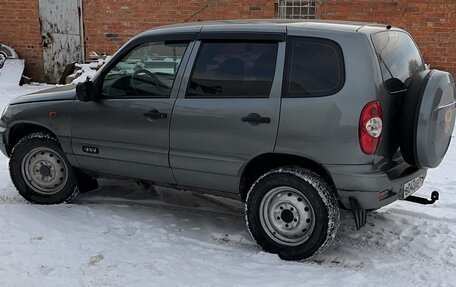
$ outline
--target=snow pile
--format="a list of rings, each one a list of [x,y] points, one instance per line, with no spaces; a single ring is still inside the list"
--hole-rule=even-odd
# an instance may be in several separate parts
[[[91,79],[96,73],[111,57],[112,56],[107,56],[106,58],[95,61],[88,64],[78,64],[80,63],[75,64],[76,70],[74,74],[73,74],[69,76],[74,78],[74,79],[71,84],[75,84],[86,81],[87,79]]]
[[[73,74],[73,75],[70,75],[70,77],[72,76],[75,78],[72,82],[72,84],[75,84],[89,80],[95,75],[96,71],[95,69],[92,69],[91,64],[76,64],[75,66],[80,69]]]
[[[341,210],[341,224],[333,245],[313,260],[299,263],[282,261],[276,256],[261,251],[253,241],[245,227],[242,203],[193,193],[161,188],[148,191],[139,189],[136,184],[129,181],[102,181],[100,190],[79,196],[73,205],[42,206],[26,204],[17,194],[8,176],[7,158],[0,156],[0,257],[3,263],[0,267],[0,286],[334,286],[454,286],[456,279],[456,141],[453,140],[447,155],[440,167],[429,171],[426,182],[418,194],[428,197],[432,190],[440,190],[441,200],[431,206],[424,206],[402,201],[368,214],[367,226],[357,231],[350,213]],[[0,109],[14,96],[44,88],[25,86],[0,92]]]

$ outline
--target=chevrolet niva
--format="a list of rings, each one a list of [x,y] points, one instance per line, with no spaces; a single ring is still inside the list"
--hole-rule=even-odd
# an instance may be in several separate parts
[[[446,72],[427,68],[412,37],[405,30],[385,25],[348,22],[253,20],[204,22],[160,27],[141,33],[123,46],[93,78],[77,85],[59,87],[14,99],[2,114],[0,125],[1,149],[10,159],[10,177],[21,195],[31,203],[52,204],[72,201],[76,194],[97,188],[97,177],[127,177],[158,185],[240,198],[245,202],[245,215],[248,228],[256,242],[266,251],[278,254],[282,259],[297,260],[311,257],[325,249],[334,239],[339,223],[339,208],[352,209],[358,229],[366,223],[366,211],[376,209],[400,199],[407,199],[425,203],[439,199],[435,192],[431,201],[411,195],[423,184],[427,169],[438,167],[448,149],[455,121],[455,88],[452,76]]]

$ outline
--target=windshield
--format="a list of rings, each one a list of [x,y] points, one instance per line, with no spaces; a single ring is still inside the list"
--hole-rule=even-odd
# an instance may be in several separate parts
[[[406,87],[408,87],[411,78],[415,73],[424,69],[424,65],[419,51],[411,37],[407,33],[399,31],[386,31],[374,34],[372,38],[379,60],[384,82],[387,88],[391,92],[395,91],[392,89],[397,89],[397,85],[389,85],[388,83],[399,80]]]

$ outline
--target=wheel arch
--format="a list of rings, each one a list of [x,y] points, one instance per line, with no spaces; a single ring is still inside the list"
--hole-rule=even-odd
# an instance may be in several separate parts
[[[8,136],[7,147],[6,145],[8,155],[10,155],[15,145],[23,138],[28,135],[33,133],[42,132],[48,134],[57,139],[58,144],[61,145],[56,134],[46,127],[38,124],[23,122],[15,124],[11,127]]]
[[[35,133],[44,133],[49,135],[57,140],[56,142],[59,147],[65,152],[63,149],[62,144],[59,140],[59,137],[52,131],[48,128],[42,125],[38,124],[25,122],[21,122],[16,124],[11,127],[8,135],[7,152],[10,157],[14,147],[20,140],[28,135]],[[78,183],[79,192],[84,193],[98,188],[98,183],[95,177],[91,176],[81,169],[79,167],[76,160],[70,155],[66,154],[68,160],[70,164],[74,169],[77,185]]]
[[[332,188],[336,196],[338,196],[333,179],[329,171],[321,164],[309,158],[302,156],[280,153],[265,153],[267,154],[262,154],[255,157],[248,162],[241,171],[241,174],[239,186],[239,191],[242,199],[244,201],[252,184],[263,174],[275,168],[286,166],[297,166],[308,169],[315,172],[324,178]]]

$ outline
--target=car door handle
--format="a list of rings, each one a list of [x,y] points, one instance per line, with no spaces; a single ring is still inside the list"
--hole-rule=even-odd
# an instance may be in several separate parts
[[[245,122],[255,124],[261,124],[259,123],[269,124],[270,122],[270,118],[268,117],[262,117],[258,114],[256,113],[252,113],[244,117],[241,118],[242,122]]]
[[[153,109],[149,111],[148,112],[143,114],[144,116],[150,120],[162,119],[166,119],[167,118],[167,114],[166,113],[162,113],[155,109]]]

